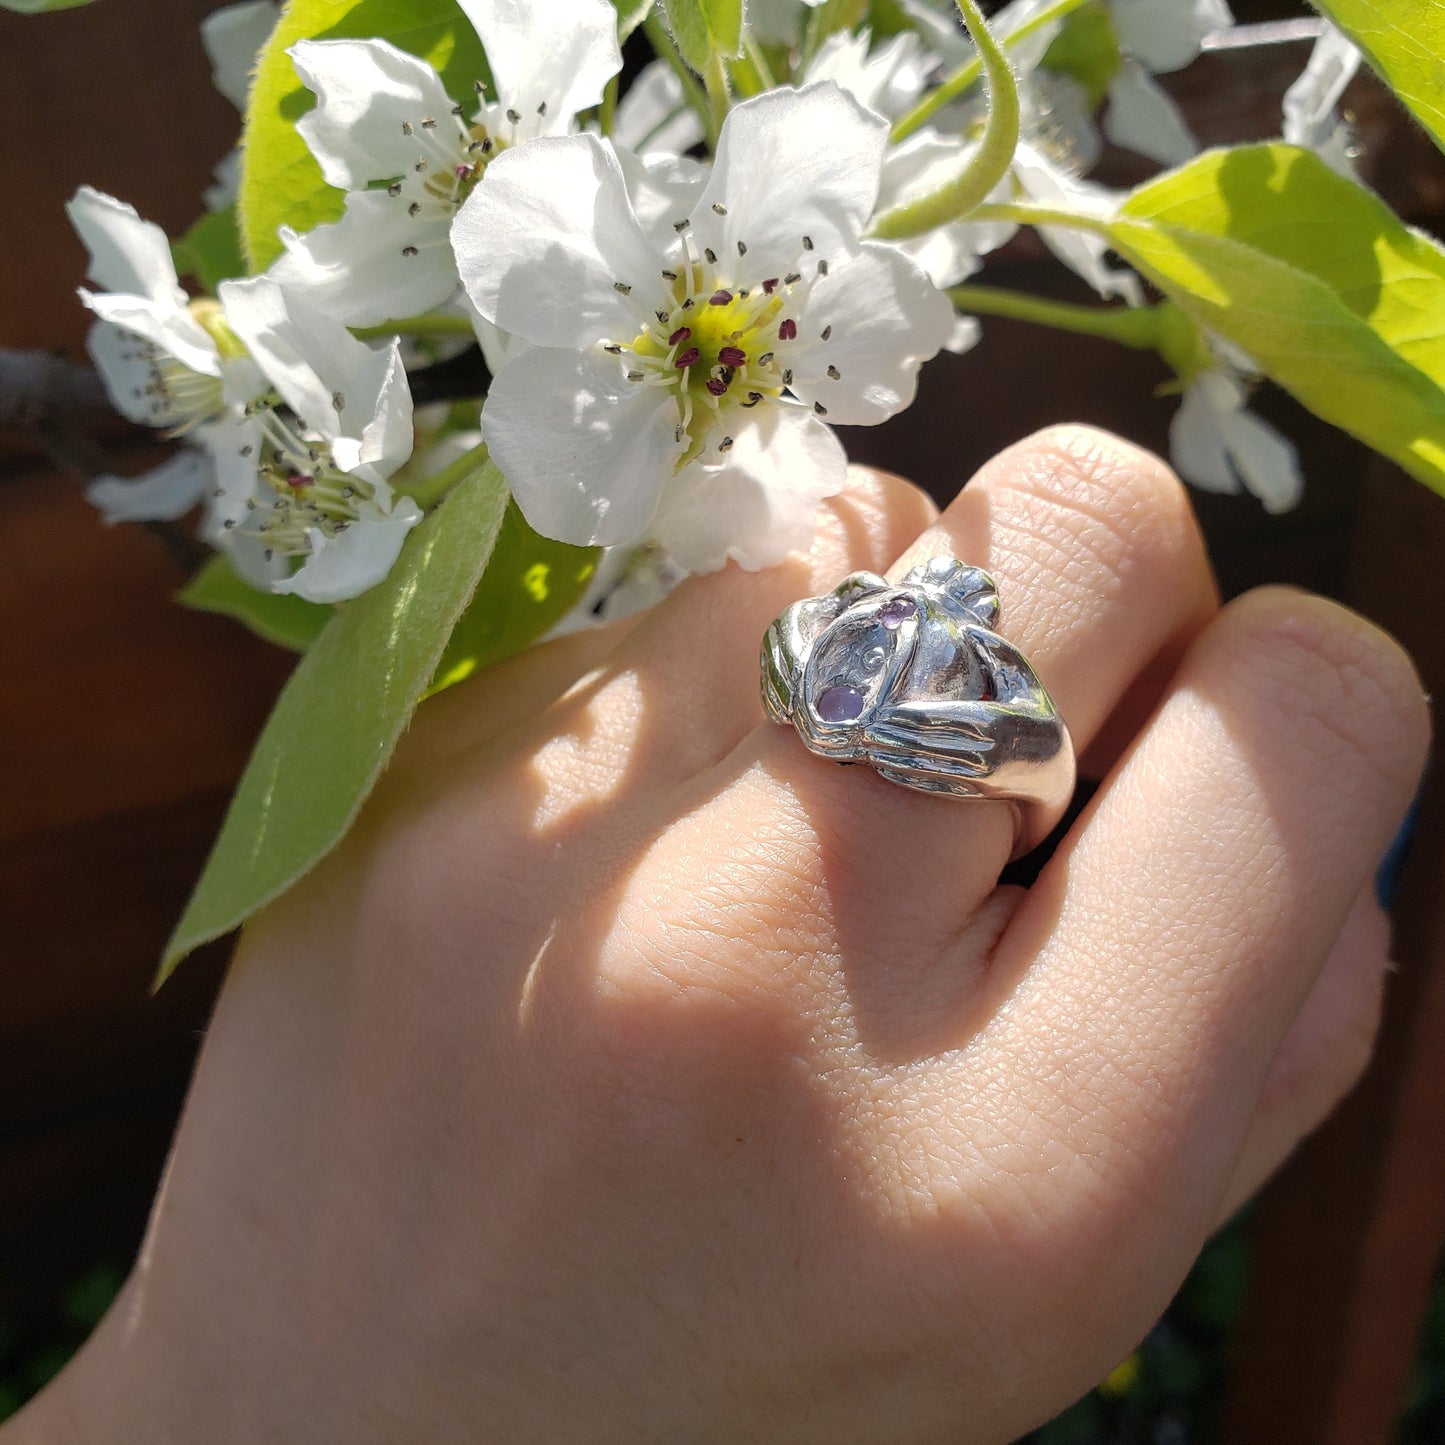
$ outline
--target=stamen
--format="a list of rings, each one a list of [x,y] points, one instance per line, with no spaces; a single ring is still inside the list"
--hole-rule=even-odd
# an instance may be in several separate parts
[[[725,346],[718,352],[718,359],[723,365],[736,368],[745,365],[747,360],[745,352],[736,346]]]
[[[739,240],[736,244],[738,253],[740,257],[746,256],[747,252],[747,246],[743,241]]]
[[[683,370],[697,364],[701,358],[700,350],[696,347],[690,347],[676,359],[675,366],[678,370]]]
[[[765,279],[762,286],[765,295],[771,295],[778,285],[778,278]]]
[[[814,401],[813,409],[818,416],[827,416],[827,409],[822,403]]]
[[[708,379],[706,383],[706,390],[712,395],[716,397],[720,397],[726,393],[727,387],[727,382],[715,376]]]
[[[725,205],[714,202],[711,207],[714,213],[721,217],[727,215],[727,209]]]
[[[805,250],[811,252],[814,248],[814,244],[811,237],[805,234],[802,238],[802,245]]]
[[[419,254],[418,248],[412,244],[401,248],[401,256],[408,258],[413,258]]]
[[[721,306],[726,305],[733,300],[733,294],[729,291],[725,289],[718,289],[709,299],[709,304],[715,306]]]
[[[837,380],[841,380],[841,374],[837,367],[830,364],[827,368],[826,373],[830,379]]]
[[[684,218],[673,223],[674,232],[680,235],[690,227],[691,223],[690,218]]]
[[[821,277],[827,276],[829,268],[828,263],[825,259],[819,259],[817,266],[817,275]]]
[[[662,270],[661,274],[664,279],[670,282],[675,282],[678,278],[678,274],[670,270]]]
[[[820,339],[826,342],[831,338],[833,328],[831,324],[828,324],[820,334]]]
[[[632,287],[628,284],[621,281],[615,281],[612,288],[621,295],[626,296],[631,295]]]
[[[801,280],[801,273],[794,272],[784,277],[784,284],[790,286]]]
[[[520,123],[521,117],[518,111],[509,107],[505,113],[508,121],[514,126]]]
[[[714,251],[710,247],[704,249],[704,254],[707,261],[710,265],[716,265],[717,261],[717,257]]]
[[[690,329],[686,327],[680,327],[671,334],[668,339],[668,346],[675,346],[690,339],[692,334]]]
[[[725,436],[719,444],[717,449],[720,453],[724,453],[732,449],[735,440],[730,436]]]
[[[795,339],[797,335],[797,326],[796,321],[790,318],[785,318],[780,324],[778,330],[778,336],[781,341],[790,341]]]
[[[401,182],[394,182],[387,187],[387,194],[391,197],[396,197],[402,194],[403,187]]]

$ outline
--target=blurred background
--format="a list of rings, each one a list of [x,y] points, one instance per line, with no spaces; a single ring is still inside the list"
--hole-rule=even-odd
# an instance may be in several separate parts
[[[74,296],[86,263],[62,204],[84,182],[124,199],[175,237],[195,219],[213,166],[236,141],[237,113],[213,88],[196,26],[212,0],[101,0],[93,6],[31,18],[0,11],[0,876],[0,1419],[57,1370],[105,1308],[131,1262],[229,947],[223,942],[190,959],[155,997],[148,990],[160,949],[198,871],[253,740],[294,660],[230,623],[171,603],[196,561],[184,534],[102,526],[81,491],[97,468],[134,473],[162,458],[152,436],[107,415],[88,377],[58,368],[38,396],[15,389],[10,351],[83,363],[88,316]],[[1445,875],[1445,770],[1435,766],[1402,867],[1390,870],[1399,958],[1379,1055],[1365,1084],[1243,1216],[1211,1244],[1165,1320],[1098,1391],[1035,1436],[1042,1442],[1330,1442],[1445,1442],[1445,1294],[1432,1287],[1445,1237],[1445,945],[1440,884]],[[1227,596],[1263,582],[1291,582],[1341,598],[1400,635],[1438,696],[1445,682],[1445,502],[1272,391],[1256,407],[1299,444],[1308,486],[1297,511],[1269,518],[1252,498],[1194,497]],[[1152,395],[1170,376],[1156,357],[988,318],[980,347],[925,367],[919,404],[884,427],[843,433],[856,458],[906,473],[946,501],[988,455],[1050,421],[1088,420],[1163,452],[1175,400]],[[1163,78],[1206,145],[1276,133],[1281,95],[1308,57],[1308,40],[1208,52],[1189,70]],[[1445,161],[1367,74],[1347,92],[1367,180],[1408,220],[1445,235]],[[991,259],[984,281],[1087,302],[1094,299],[1024,237]],[[1241,23],[1308,14],[1301,5],[1235,2]],[[1120,186],[1143,177],[1143,163],[1112,153],[1096,176]]]

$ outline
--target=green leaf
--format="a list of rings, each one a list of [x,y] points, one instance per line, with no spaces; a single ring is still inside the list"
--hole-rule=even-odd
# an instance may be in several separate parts
[[[620,41],[625,41],[642,23],[651,11],[653,6],[653,0],[612,0],[618,15],[618,33]]]
[[[1313,0],[1316,5],[1359,47],[1369,62],[1434,139],[1436,145],[1445,151],[1445,0]]]
[[[668,27],[684,60],[700,74],[705,73],[713,56],[731,59],[742,54],[742,0],[661,0]]]
[[[301,233],[341,216],[344,194],[324,183],[319,167],[295,128],[296,121],[315,104],[313,95],[300,83],[286,49],[300,39],[382,38],[436,66],[454,99],[471,101],[474,81],[490,78],[479,39],[455,0],[291,0],[259,57],[244,128],[239,217],[244,250],[253,272],[263,270],[281,253],[277,228],[286,223]]]
[[[0,8],[23,14],[35,14],[72,8],[91,3],[93,0],[0,0]]]
[[[439,692],[484,667],[518,653],[556,624],[581,596],[595,571],[598,549],[573,546],[542,537],[531,529],[514,503],[509,503],[491,559],[471,603],[451,635],[430,692]]]
[[[1043,67],[1057,73],[1069,75],[1083,87],[1091,106],[1097,106],[1104,100],[1108,87],[1122,66],[1122,56],[1115,28],[1107,7],[1101,0],[1089,1],[1066,18],[1042,60]]]
[[[235,205],[230,205],[221,210],[204,214],[179,238],[171,244],[178,274],[191,276],[213,295],[221,281],[246,275],[247,269],[242,250]]]
[[[177,596],[176,600],[193,609],[227,616],[239,621],[263,639],[296,652],[305,652],[316,640],[335,612],[335,607],[313,603],[294,595],[264,592],[245,582],[235,571],[225,556],[217,555],[206,564]]]
[[[413,532],[386,581],[339,610],[291,676],[255,748],[202,877],[166,949],[156,984],[192,949],[231,930],[294,884],[338,843],[354,821],[437,668],[455,624],[467,606],[490,557],[503,521],[508,489],[499,471],[489,462],[469,474]]]
[[[1117,219],[1097,226],[1120,252],[1196,321],[1244,349],[1266,373],[1316,414],[1362,440],[1432,487],[1445,493],[1445,253],[1437,243],[1405,226],[1377,197],[1335,173],[1311,152],[1278,143],[1212,151],[1131,193]]]

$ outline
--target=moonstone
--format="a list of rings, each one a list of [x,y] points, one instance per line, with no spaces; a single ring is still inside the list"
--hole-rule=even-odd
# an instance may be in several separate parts
[[[824,722],[835,723],[851,721],[860,716],[864,708],[864,694],[856,688],[840,684],[826,689],[818,699],[817,714]]]

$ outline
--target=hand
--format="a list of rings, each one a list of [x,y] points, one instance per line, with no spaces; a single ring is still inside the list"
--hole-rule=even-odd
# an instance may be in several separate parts
[[[1221,611],[1182,489],[1156,460],[1093,432],[1064,429],[997,458],[939,520],[906,484],[865,475],[829,508],[813,555],[759,576],[729,571],[691,582],[639,626],[542,648],[428,704],[347,844],[248,929],[217,1008],[146,1245],[122,1297],[73,1367],[0,1437],[21,1440],[398,1442],[573,1441],[1003,1442],[1052,1414],[1114,1366],[1149,1328],[1209,1232],[1326,1112],[1367,1056],[1388,937],[1369,882],[1422,767],[1428,719],[1416,675],[1393,642],[1338,606],[1288,590],[1259,591]],[[757,643],[781,608],[859,568],[900,572],[941,552],[981,565],[999,582],[1003,633],[1029,657],[1068,721],[1099,794],[1028,892],[996,883],[1014,840],[1011,808],[924,796],[816,758],[758,707]]]

